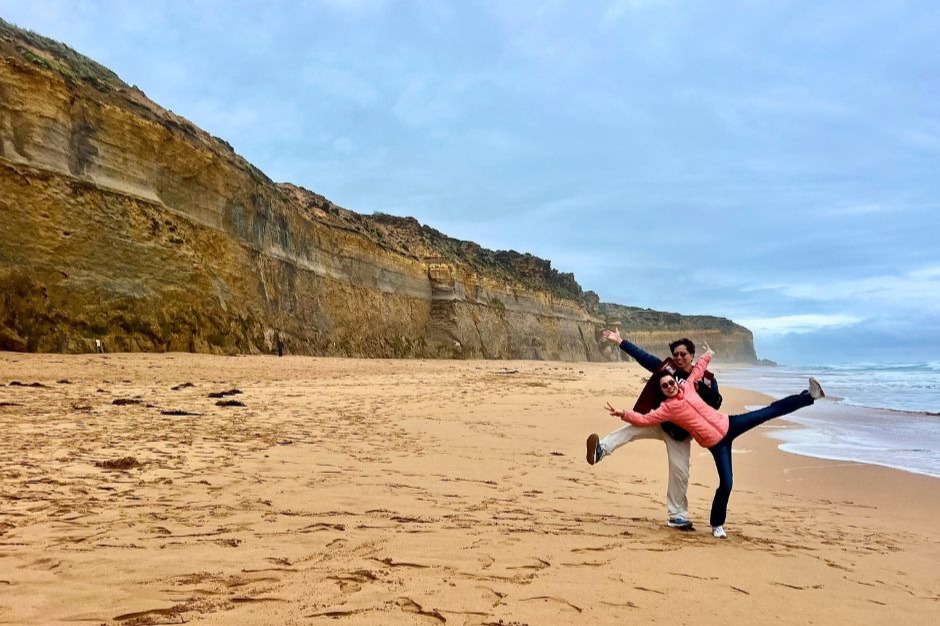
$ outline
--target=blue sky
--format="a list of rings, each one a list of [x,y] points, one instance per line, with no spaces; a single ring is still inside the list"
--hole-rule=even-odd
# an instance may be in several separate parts
[[[682,313],[727,316],[754,330],[759,356],[790,363],[939,360],[940,342],[940,83],[940,13],[932,1],[748,1],[616,0],[600,2],[326,0],[303,2],[57,2],[0,0],[0,18],[60,40],[107,66],[159,103],[225,140],[274,179],[303,185],[352,210],[409,215],[452,236],[547,258],[608,301]]]

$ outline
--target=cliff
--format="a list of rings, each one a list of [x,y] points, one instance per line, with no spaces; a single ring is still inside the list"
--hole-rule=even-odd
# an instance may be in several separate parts
[[[584,293],[571,274],[559,273],[545,260],[512,251],[495,252],[449,237],[410,218],[356,214],[298,186],[275,183],[233,151],[230,146],[155,103],[103,67],[58,42],[0,23],[0,349],[73,352],[90,351],[100,338],[108,350],[173,350],[227,353],[269,352],[280,337],[291,353],[385,357],[459,357],[605,360],[596,338],[602,323],[594,293]]]
[[[651,353],[665,357],[669,354],[669,343],[679,338],[689,338],[696,344],[697,352],[702,342],[707,342],[717,354],[717,358],[724,362],[753,363],[757,361],[751,331],[724,318],[708,316],[688,316],[608,303],[599,303],[598,311],[608,322],[611,327],[620,326],[622,336]]]

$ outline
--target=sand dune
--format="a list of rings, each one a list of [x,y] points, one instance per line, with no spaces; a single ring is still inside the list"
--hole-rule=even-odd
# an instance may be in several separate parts
[[[739,439],[727,542],[712,540],[705,521],[716,476],[708,452],[693,446],[692,517],[700,523],[697,533],[680,533],[664,526],[665,454],[660,442],[635,442],[593,468],[582,459],[585,436],[619,426],[602,410],[605,400],[627,405],[637,393],[646,373],[632,365],[535,362],[389,361],[188,355],[0,355],[0,622],[16,624],[601,624],[630,623],[934,624],[940,615],[940,536],[935,529],[940,481],[886,469],[808,459],[779,452],[759,431]],[[754,394],[730,392],[727,409],[755,403]]]

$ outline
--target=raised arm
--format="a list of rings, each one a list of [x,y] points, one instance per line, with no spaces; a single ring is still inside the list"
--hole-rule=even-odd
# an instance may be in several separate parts
[[[634,344],[622,338],[619,330],[611,330],[605,329],[602,333],[604,339],[618,344],[621,349],[636,360],[645,369],[651,372],[655,372],[663,360],[643,350]]]
[[[712,357],[715,353],[707,344],[703,344],[706,349],[696,363],[687,379],[687,383],[695,384],[702,379],[709,363]]]

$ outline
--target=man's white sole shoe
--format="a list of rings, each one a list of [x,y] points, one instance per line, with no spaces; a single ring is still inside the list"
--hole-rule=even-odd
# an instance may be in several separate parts
[[[594,465],[599,460],[597,457],[597,449],[599,445],[599,436],[596,434],[591,434],[586,441],[586,459],[589,465]]]

